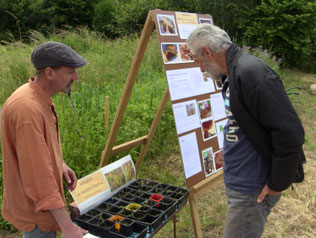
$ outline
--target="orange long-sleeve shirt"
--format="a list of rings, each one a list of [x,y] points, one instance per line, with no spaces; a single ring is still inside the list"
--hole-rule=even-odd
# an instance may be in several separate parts
[[[58,125],[57,118],[54,113],[54,109],[52,100],[34,81],[33,77],[30,81],[19,88],[8,98],[3,107],[1,114],[1,134],[3,177],[3,193],[2,216],[20,230],[27,231],[32,231],[36,225],[44,232],[58,231],[60,229],[55,220],[48,210],[64,207],[66,207],[66,203],[64,195],[62,181],[63,177],[62,170],[63,159],[59,140]]]

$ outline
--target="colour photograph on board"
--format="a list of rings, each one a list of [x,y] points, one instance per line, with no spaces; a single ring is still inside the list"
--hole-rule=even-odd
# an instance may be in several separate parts
[[[193,57],[188,47],[184,42],[183,44],[179,44],[180,56],[180,60],[186,62],[194,62]]]
[[[189,63],[194,62],[193,58],[189,50],[189,49],[185,43],[167,42],[163,42],[165,43],[161,43],[161,49],[164,62],[164,64],[186,63]]]
[[[164,62],[165,64],[174,63],[179,63],[180,61],[179,53],[178,48],[178,44],[174,43],[162,43],[161,46],[162,53]]]
[[[207,100],[204,100],[197,102],[200,116],[201,121],[202,120],[204,120],[208,118],[212,117],[211,103],[210,99],[205,99]]]
[[[222,150],[220,151],[219,151],[215,153],[214,154],[215,166],[216,170],[218,170],[222,168],[223,166],[223,154]]]
[[[187,116],[197,115],[196,114],[196,112],[194,103],[190,103],[192,104],[187,104],[186,106]]]
[[[219,81],[215,80],[214,81],[214,82],[216,86],[216,90],[222,90],[222,86],[223,86]]]
[[[212,19],[204,18],[199,18],[199,19],[200,24],[213,24],[213,23]]]
[[[203,141],[208,140],[216,136],[216,132],[214,120],[212,119],[208,119],[210,120],[207,120],[203,122],[202,123],[202,129]]]
[[[206,177],[210,175],[215,172],[214,162],[213,153],[212,147],[211,147],[202,151],[202,156],[204,172]]]
[[[163,15],[157,14],[157,20],[158,22],[160,35],[165,36],[174,36],[178,35],[176,26],[175,21],[175,19],[173,15]]]

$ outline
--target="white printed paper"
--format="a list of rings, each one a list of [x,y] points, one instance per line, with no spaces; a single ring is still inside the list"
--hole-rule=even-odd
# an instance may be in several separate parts
[[[204,94],[213,92],[215,90],[213,82],[210,80],[205,80],[203,75],[198,66],[193,68],[179,69],[166,71],[171,101],[177,100]]]
[[[224,128],[227,122],[227,119],[222,121],[216,122],[216,127],[218,142],[220,150],[221,149],[223,148],[224,136]]]
[[[225,118],[226,116],[224,102],[223,98],[221,93],[216,93],[218,94],[212,94],[211,97],[211,101],[213,114],[215,121]]]
[[[180,134],[200,127],[200,123],[199,116],[197,108],[196,100],[189,100],[191,101],[187,101],[180,103],[174,104],[173,107],[174,116],[176,125],[177,133]]]
[[[202,167],[201,167],[199,151],[197,142],[196,133],[194,132],[181,137],[179,137],[179,141],[181,150],[181,154],[183,159],[184,170],[186,179],[187,179],[198,173],[202,171]]]
[[[179,32],[181,40],[182,39],[187,39],[191,33],[198,25],[188,25],[178,24]]]

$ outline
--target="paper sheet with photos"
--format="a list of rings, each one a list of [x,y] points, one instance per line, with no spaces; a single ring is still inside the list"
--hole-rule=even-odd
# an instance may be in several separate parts
[[[132,159],[130,155],[128,155],[119,160],[104,167],[78,180],[76,188],[70,193],[79,209],[81,214],[83,214],[88,211],[92,208],[106,200],[110,198],[113,194],[126,187],[134,181],[136,180],[136,170]]]

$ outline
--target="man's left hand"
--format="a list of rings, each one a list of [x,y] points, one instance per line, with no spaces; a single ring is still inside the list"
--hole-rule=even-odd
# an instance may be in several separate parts
[[[77,182],[77,178],[75,173],[71,168],[70,169],[64,161],[63,163],[63,175],[64,179],[67,184],[67,190],[71,190],[71,191],[75,189]]]
[[[259,195],[258,195],[257,199],[257,203],[261,203],[264,199],[266,195],[270,195],[274,196],[279,194],[281,193],[270,189],[267,184],[266,184]]]

